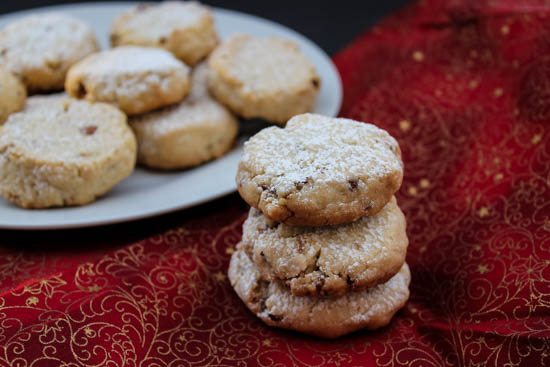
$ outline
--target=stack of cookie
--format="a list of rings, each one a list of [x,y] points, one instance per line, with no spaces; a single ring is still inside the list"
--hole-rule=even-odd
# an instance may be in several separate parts
[[[337,337],[361,328],[374,329],[388,324],[394,313],[404,305],[409,295],[410,273],[405,261],[408,243],[405,218],[393,195],[401,186],[403,170],[399,145],[388,133],[370,124],[303,113],[290,119],[284,129],[273,127],[262,130],[246,143],[236,180],[240,194],[252,207],[243,228],[243,238],[232,258],[228,273],[232,286],[251,311],[269,325],[292,329],[327,338]]]

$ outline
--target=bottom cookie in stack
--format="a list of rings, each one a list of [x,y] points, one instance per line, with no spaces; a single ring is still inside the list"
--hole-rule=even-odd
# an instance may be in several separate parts
[[[360,329],[376,329],[387,325],[395,313],[404,306],[409,296],[410,271],[405,263],[398,272],[386,282],[365,290],[347,293],[341,297],[335,298],[310,296],[300,297],[292,295],[291,290],[278,282],[267,282],[262,279],[258,270],[243,250],[238,250],[233,254],[230,264],[228,274],[230,282],[238,295],[251,311],[267,324],[283,328],[295,330],[314,335],[327,338],[335,338]]]

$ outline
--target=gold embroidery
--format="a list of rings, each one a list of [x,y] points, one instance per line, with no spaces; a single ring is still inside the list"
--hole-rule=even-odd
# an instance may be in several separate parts
[[[424,53],[421,51],[414,51],[413,54],[413,59],[418,62],[422,62],[424,59]]]
[[[484,274],[488,272],[489,270],[488,266],[486,265],[481,264],[477,266],[477,270],[480,274]]]
[[[540,142],[542,138],[542,135],[540,134],[535,134],[532,138],[531,140],[531,144],[536,144]]]
[[[488,215],[489,213],[488,209],[486,207],[482,207],[478,212],[478,215],[483,218],[484,217]]]
[[[36,306],[38,304],[39,300],[37,297],[33,296],[27,298],[26,303],[27,306]]]
[[[411,125],[409,121],[407,120],[402,120],[399,122],[399,126],[401,130],[405,132],[409,130]]]

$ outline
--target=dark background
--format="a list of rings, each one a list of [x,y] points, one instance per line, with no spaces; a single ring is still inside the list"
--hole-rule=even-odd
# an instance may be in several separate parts
[[[333,54],[343,48],[369,26],[371,26],[386,15],[412,1],[410,0],[349,0],[339,1],[281,0],[277,1],[251,0],[226,1],[218,0],[205,0],[201,2],[212,6],[230,9],[260,16],[285,25],[303,34],[319,45],[329,54]],[[76,2],[64,0],[0,0],[0,14],[37,7]]]

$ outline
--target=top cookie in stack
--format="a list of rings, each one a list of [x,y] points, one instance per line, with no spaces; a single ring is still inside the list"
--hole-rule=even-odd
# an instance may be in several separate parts
[[[353,222],[364,216],[374,215],[387,204],[402,183],[403,168],[399,146],[389,134],[373,125],[346,119],[335,119],[313,114],[303,114],[290,119],[285,128],[272,127],[262,130],[246,143],[236,179],[239,192],[248,204],[262,211],[268,219],[294,226],[322,226]]]
[[[253,207],[243,226],[243,238],[231,260],[229,278],[236,292],[252,311],[267,324],[296,330],[324,337],[336,337],[361,328],[375,329],[386,325],[408,299],[410,275],[405,259],[408,243],[405,218],[393,196],[402,183],[403,167],[399,146],[389,134],[373,125],[346,119],[339,119],[304,113],[290,119],[284,129],[272,127],[259,132],[246,143],[237,175],[239,194]]]

